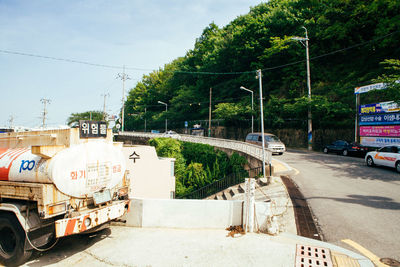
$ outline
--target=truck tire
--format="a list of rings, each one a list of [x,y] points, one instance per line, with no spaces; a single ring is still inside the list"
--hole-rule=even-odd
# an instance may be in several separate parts
[[[26,236],[24,231],[21,226],[19,222],[13,214],[4,213],[0,215],[0,263],[6,266],[17,266],[23,264],[31,255],[33,251],[27,251],[24,249],[25,241]]]

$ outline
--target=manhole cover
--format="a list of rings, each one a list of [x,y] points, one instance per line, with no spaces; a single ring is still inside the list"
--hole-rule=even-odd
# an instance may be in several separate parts
[[[332,267],[333,265],[329,249],[324,248],[320,247],[316,247],[305,245],[303,245],[297,244],[296,259],[296,267]]]
[[[400,267],[400,262],[396,260],[389,258],[382,258],[379,260],[383,263],[392,267]]]

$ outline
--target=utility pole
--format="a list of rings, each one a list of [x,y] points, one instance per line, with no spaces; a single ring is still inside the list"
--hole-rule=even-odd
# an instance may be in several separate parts
[[[308,39],[309,41],[307,29],[303,26],[303,27],[305,30],[305,36],[306,50],[307,70],[307,75],[308,95],[309,104],[308,111],[308,150],[312,151],[312,142],[313,144],[312,137],[312,123],[311,104],[311,91],[310,72],[309,53],[309,48]]]
[[[211,109],[212,105],[212,89],[210,86],[210,94],[209,109],[209,121],[208,136],[209,138],[211,135],[211,117],[212,107]]]
[[[13,115],[10,115],[10,117],[8,121],[9,123],[9,129],[12,129],[13,127],[13,123],[14,119]]]
[[[308,132],[307,136],[308,142],[308,150],[312,150],[312,124],[311,103],[311,88],[310,73],[309,52],[309,45],[308,41],[309,41],[307,29],[303,26],[302,27],[305,31],[305,38],[303,37],[292,37],[291,39],[301,42],[304,47],[305,45],[306,51],[306,56],[307,66],[306,64],[307,72],[307,77],[308,97],[309,104],[308,107],[308,113],[307,117],[308,125]]]
[[[102,94],[103,97],[104,95],[103,110],[103,121],[105,121],[106,111],[106,97],[109,96],[107,97],[111,96],[107,93],[108,94]]]
[[[48,113],[46,108],[46,104],[50,103],[50,99],[41,98],[43,99],[39,100],[43,103],[44,107],[42,115],[43,115],[42,122],[43,120],[42,124],[42,128],[44,129],[46,125],[46,119],[47,113]]]
[[[265,144],[264,125],[263,104],[262,85],[262,74],[261,69],[259,70],[257,70],[257,74],[256,78],[260,79],[259,80],[259,85],[260,103],[260,109],[261,123],[262,141],[262,145],[263,163],[263,175],[264,179],[266,178],[265,163]]]
[[[122,100],[122,128],[122,132],[124,132],[124,117],[125,99],[125,81],[129,79],[130,79],[128,75],[125,74],[125,64],[123,67],[123,74],[119,73],[117,78],[119,78],[121,79],[123,83]]]
[[[146,126],[147,123],[146,118],[146,113],[147,109],[145,106],[144,111],[144,131],[146,132],[147,131],[146,128],[147,124]]]

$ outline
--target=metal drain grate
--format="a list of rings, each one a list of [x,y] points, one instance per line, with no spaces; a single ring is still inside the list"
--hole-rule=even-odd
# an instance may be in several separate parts
[[[320,247],[316,247],[305,245],[303,245],[297,244],[296,251],[296,267],[333,267],[333,265],[329,249],[324,248]]]

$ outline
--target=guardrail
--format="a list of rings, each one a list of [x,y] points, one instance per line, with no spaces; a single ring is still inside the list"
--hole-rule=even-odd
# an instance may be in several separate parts
[[[186,142],[198,143],[207,144],[216,147],[229,149],[240,152],[244,153],[261,161],[263,160],[263,152],[261,146],[256,145],[244,142],[233,140],[216,138],[187,135],[180,134],[171,136],[175,139]],[[132,136],[149,138],[166,137],[164,134],[149,133],[135,132],[121,132],[117,135],[124,136]],[[266,148],[265,151],[265,161],[267,165],[271,164],[272,152]]]

